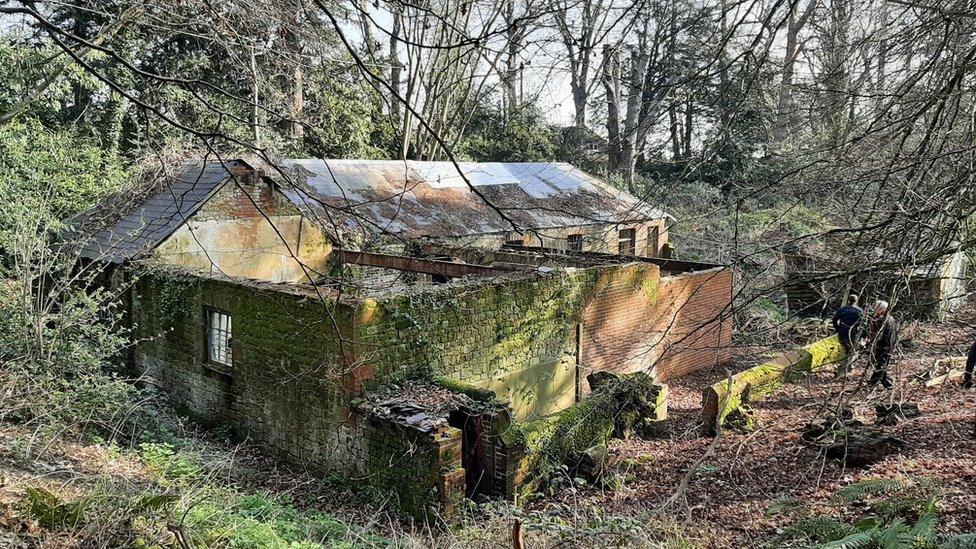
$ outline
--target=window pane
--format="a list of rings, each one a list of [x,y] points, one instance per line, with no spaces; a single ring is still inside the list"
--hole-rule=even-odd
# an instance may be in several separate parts
[[[208,311],[209,318],[207,343],[208,345],[208,357],[209,361],[230,366],[232,362],[231,348],[232,320],[230,316],[216,311]]]
[[[622,255],[634,255],[636,230],[631,228],[632,229],[623,229],[618,232],[618,253]]]
[[[567,236],[568,250],[577,252],[582,251],[582,235],[578,234],[573,234]]]

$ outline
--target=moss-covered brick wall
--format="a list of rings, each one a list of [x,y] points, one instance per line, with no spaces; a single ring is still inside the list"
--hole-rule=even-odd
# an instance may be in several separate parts
[[[362,304],[355,335],[361,359],[372,366],[377,380],[420,375],[444,376],[493,391],[501,399],[508,402],[518,420],[540,417],[573,406],[582,387],[578,381],[586,347],[601,341],[602,353],[591,353],[592,360],[583,369],[632,371],[649,367],[656,355],[645,351],[656,342],[645,329],[647,315],[653,315],[660,269],[650,264],[592,268],[522,277],[423,288],[380,296]],[[626,337],[629,347],[613,347],[610,341]],[[627,299],[619,297],[620,292],[607,288],[623,288]]]
[[[391,491],[401,511],[419,518],[450,515],[464,496],[464,471],[461,466],[459,430],[445,426],[427,433],[403,422],[375,416],[351,406],[363,380],[373,379],[372,370],[356,360],[352,336],[355,306],[295,286],[242,284],[169,271],[142,274],[134,293],[135,323],[144,340],[137,348],[136,361],[175,402],[202,419],[231,426],[288,458],[321,473],[334,474],[382,490],[385,500]],[[232,366],[228,368],[206,362],[205,313],[209,307],[232,315]]]
[[[144,274],[138,283],[134,300],[135,323],[142,337],[148,339],[137,348],[136,361],[180,405],[207,421],[230,424],[296,460],[326,471],[348,471],[357,463],[356,434],[343,426],[344,410],[343,382],[352,368],[340,359],[340,334],[348,340],[352,308],[333,302],[324,303],[315,296],[174,273]],[[205,311],[209,307],[231,314],[233,367],[209,364],[206,358]]]
[[[589,391],[584,378],[590,373],[600,371],[631,373],[654,368],[658,378],[665,379],[726,361],[731,331],[730,309],[732,278],[730,270],[720,269],[662,278],[658,267],[647,263],[618,266],[606,266],[512,278],[419,288],[379,296],[362,304],[355,334],[359,358],[374,368],[375,379],[384,380],[420,375],[444,376],[491,390],[510,405],[517,420],[529,420],[568,408]]]
[[[307,286],[245,283],[162,270],[141,275],[133,300],[134,322],[144,340],[136,351],[136,362],[181,405],[204,419],[231,425],[291,459],[321,472],[334,473],[395,490],[408,513],[446,502],[463,490],[463,474],[455,462],[434,462],[420,447],[446,447],[427,436],[413,439],[402,429],[378,429],[376,422],[353,409],[353,398],[407,377],[447,378],[473,389],[488,390],[509,404],[515,421],[531,421],[572,407],[588,390],[584,376],[595,371],[646,371],[653,365],[680,363],[681,350],[697,353],[688,368],[710,366],[717,357],[715,344],[724,341],[725,324],[678,349],[669,329],[682,338],[695,331],[694,323],[722,309],[731,293],[731,277],[715,272],[704,278],[662,277],[656,265],[631,264],[529,274],[407,289],[366,299],[323,299]],[[232,368],[209,364],[206,359],[205,314],[209,307],[232,315]],[[512,493],[512,460],[500,448],[492,491]],[[395,467],[389,459],[396,454],[411,466]],[[413,465],[438,473],[419,476]]]
[[[463,502],[465,474],[461,464],[461,430],[445,425],[426,432],[402,421],[373,415],[364,420],[364,437],[368,445],[368,453],[364,480],[375,489],[384,490],[383,496],[395,493],[395,504],[402,511],[414,517],[450,519]]]

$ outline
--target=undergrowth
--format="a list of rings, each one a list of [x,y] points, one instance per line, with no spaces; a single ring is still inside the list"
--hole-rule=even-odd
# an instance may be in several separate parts
[[[781,531],[771,545],[777,547],[819,547],[825,549],[949,549],[976,548],[976,534],[950,534],[940,530],[940,514],[938,504],[938,485],[923,479],[901,479],[879,478],[860,481],[838,489],[829,503],[837,516],[822,513],[800,500],[789,498],[774,501],[767,510],[767,514],[799,517]]]

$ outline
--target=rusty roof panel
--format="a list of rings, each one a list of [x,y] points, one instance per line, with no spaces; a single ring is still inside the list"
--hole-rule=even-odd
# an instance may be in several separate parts
[[[391,233],[407,237],[432,236],[462,236],[504,232],[514,230],[506,217],[515,223],[517,229],[541,229],[602,223],[626,223],[668,217],[666,213],[566,163],[477,163],[463,162],[459,164],[468,181],[461,177],[453,163],[443,162],[295,159],[280,162],[292,185],[282,185],[283,192],[298,206],[310,207],[327,228],[342,232]],[[484,196],[485,200],[472,191],[468,183]]]

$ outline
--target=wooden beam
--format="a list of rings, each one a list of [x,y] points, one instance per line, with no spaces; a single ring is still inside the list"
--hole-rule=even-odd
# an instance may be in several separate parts
[[[497,276],[505,273],[505,271],[481,265],[466,264],[440,260],[434,260],[389,254],[385,254],[340,250],[335,250],[340,263],[379,267],[403,271],[423,273],[444,276],[450,278],[458,278],[466,276]]]

